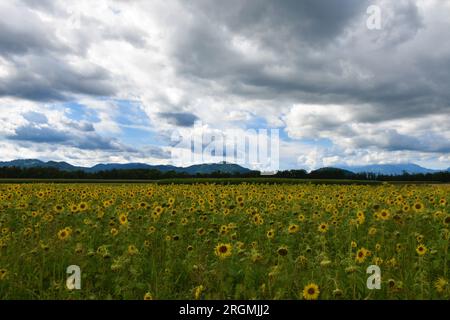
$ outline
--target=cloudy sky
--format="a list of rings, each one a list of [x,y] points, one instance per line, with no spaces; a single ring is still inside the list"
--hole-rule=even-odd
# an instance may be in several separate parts
[[[199,129],[212,132],[266,128],[280,130],[280,160],[282,168],[314,168],[333,165],[413,162],[433,168],[450,168],[450,0],[279,0],[229,0],[225,1],[203,0],[134,1],[116,0],[10,0],[0,3],[0,160],[35,158],[46,160],[63,160],[78,165],[90,165],[100,162],[127,162],[172,163],[173,132],[183,135]],[[372,30],[367,27],[367,7],[377,5],[381,10],[381,30]]]

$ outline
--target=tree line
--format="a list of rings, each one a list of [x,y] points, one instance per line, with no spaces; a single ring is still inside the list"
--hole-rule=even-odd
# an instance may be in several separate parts
[[[257,178],[261,177],[268,178],[315,179],[337,179],[369,181],[418,181],[441,182],[450,182],[450,172],[442,172],[422,174],[411,174],[405,173],[401,175],[390,175],[370,173],[354,173],[344,170],[333,168],[324,168],[310,172],[309,173],[305,170],[291,170],[279,171],[275,175],[267,176],[263,175],[258,171],[251,171],[243,173],[237,173],[215,172],[206,174],[189,174],[185,172],[181,172],[171,171],[163,172],[153,169],[117,169],[105,171],[91,172],[81,171],[66,171],[55,168],[37,167],[30,168],[10,167],[0,167],[0,179],[80,179],[121,180],[157,180],[181,178]]]

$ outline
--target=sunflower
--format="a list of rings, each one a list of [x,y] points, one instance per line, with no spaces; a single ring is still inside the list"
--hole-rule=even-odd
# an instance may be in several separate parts
[[[437,292],[439,293],[443,293],[446,289],[448,285],[448,280],[442,277],[440,277],[435,281],[434,286],[435,287]]]
[[[204,290],[205,289],[203,285],[201,285],[197,286],[194,290],[194,296],[195,300],[199,300]]]
[[[123,213],[119,215],[119,223],[122,225],[126,225],[128,222],[128,218],[127,214]]]
[[[297,218],[298,218],[298,221],[303,222],[305,221],[305,216],[303,214],[299,214]]]
[[[355,261],[358,263],[363,263],[365,261],[367,254],[367,250],[364,248],[362,248],[358,250],[355,257]]]
[[[73,203],[70,207],[71,212],[73,213],[77,213],[79,210],[78,205],[74,204]]]
[[[65,240],[70,236],[71,230],[70,228],[65,228],[61,230],[58,233],[58,238],[61,240]]]
[[[110,230],[110,234],[114,237],[118,234],[119,231],[115,228],[113,228]]]
[[[148,293],[145,293],[144,298],[144,300],[153,300],[153,297],[151,293],[150,292],[146,292]]]
[[[427,250],[426,246],[422,244],[421,244],[417,246],[416,251],[419,256],[424,256],[426,254]]]
[[[328,230],[328,224],[324,223],[321,223],[318,227],[318,231],[322,233],[326,233]]]
[[[311,284],[306,285],[303,290],[303,298],[306,300],[317,300],[319,296],[320,292],[319,286],[314,283],[309,283]]]
[[[86,211],[88,208],[88,204],[86,202],[83,202],[79,203],[78,207],[80,211]]]
[[[131,245],[129,245],[127,249],[128,254],[132,256],[138,254],[139,251],[138,250],[136,247],[137,246]]]
[[[58,204],[54,206],[54,210],[58,213],[62,212],[64,209],[64,207],[62,205]]]
[[[8,272],[6,269],[0,269],[0,280],[4,280],[7,276]]]
[[[83,245],[81,243],[77,243],[75,249],[75,253],[80,254],[83,252]]]
[[[381,219],[387,221],[385,220],[389,220],[390,216],[390,212],[387,210],[386,209],[382,210],[379,214],[379,215]]]
[[[226,244],[220,243],[216,246],[215,251],[215,253],[219,258],[224,259],[232,255],[232,248],[231,244]]]
[[[205,233],[205,229],[203,228],[199,228],[198,230],[197,228],[197,233],[199,236],[203,236]]]
[[[254,224],[259,225],[263,224],[264,221],[261,215],[260,214],[256,214],[253,216],[253,220]]]
[[[44,242],[40,241],[40,247],[44,252],[48,252],[50,249],[49,245],[45,244]]]
[[[153,226],[149,226],[151,227],[147,227],[149,228],[147,229],[149,234],[151,234],[155,232],[156,230],[157,229]]]
[[[351,241],[351,247],[353,248],[357,248],[357,243],[355,241]]]
[[[138,209],[147,209],[148,205],[148,203],[144,202],[140,202],[138,205]]]
[[[295,224],[291,224],[290,226],[289,224],[288,230],[289,234],[293,234],[298,232],[300,228],[299,227],[299,226]]]
[[[222,235],[224,235],[228,233],[229,229],[227,225],[222,225],[219,230],[219,233]]]
[[[424,236],[419,234],[416,236],[416,240],[418,243],[422,243],[424,239]]]
[[[266,234],[268,239],[273,239],[275,235],[275,231],[273,229],[269,229],[271,230],[268,230]]]
[[[277,249],[277,254],[280,256],[286,256],[288,254],[288,250],[287,246],[282,246]]]
[[[153,210],[152,212],[152,216],[154,219],[158,219],[164,211],[164,208],[160,206],[156,206]]]
[[[420,202],[416,202],[413,206],[414,211],[419,212],[420,212],[424,209],[424,205]]]
[[[443,220],[443,222],[445,225],[449,225],[450,223],[450,215],[446,216]]]

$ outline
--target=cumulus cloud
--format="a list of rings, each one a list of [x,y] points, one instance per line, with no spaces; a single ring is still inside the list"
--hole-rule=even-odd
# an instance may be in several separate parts
[[[450,132],[450,93],[448,89],[450,60],[448,1],[398,0],[348,0],[336,1],[314,0],[251,1],[234,0],[218,2],[203,0],[189,2],[178,0],[163,2],[105,0],[55,1],[14,0],[0,4],[0,13],[7,18],[0,21],[0,120],[3,125],[0,132],[5,142],[25,143],[34,150],[54,145],[64,146],[65,150],[96,151],[115,160],[120,149],[122,160],[154,155],[160,159],[168,159],[166,149],[145,150],[145,146],[168,141],[173,129],[194,130],[194,123],[200,121],[217,130],[256,128],[279,128],[284,130],[282,159],[284,167],[315,166],[344,162],[420,161],[448,167]],[[381,30],[370,30],[366,27],[367,7],[374,4],[381,8]],[[83,105],[83,114],[76,108],[68,115],[66,102]],[[117,101],[130,101],[121,106]]]
[[[163,112],[159,114],[161,118],[162,117],[168,119],[169,122],[177,126],[185,127],[189,127],[194,125],[195,121],[199,118],[195,115],[190,113],[174,112]]]

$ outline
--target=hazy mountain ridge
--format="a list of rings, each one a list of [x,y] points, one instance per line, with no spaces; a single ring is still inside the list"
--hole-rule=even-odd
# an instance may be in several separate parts
[[[64,171],[83,171],[91,173],[94,173],[102,171],[121,170],[130,170],[139,169],[156,170],[164,172],[174,171],[180,173],[184,172],[188,174],[194,175],[198,173],[202,174],[206,174],[220,171],[226,173],[236,173],[234,172],[243,173],[250,172],[251,170],[235,164],[229,163],[205,164],[194,165],[187,167],[178,167],[170,165],[150,165],[142,163],[131,163],[121,164],[117,163],[99,164],[89,167],[84,167],[74,166],[66,162],[62,162],[50,161],[46,162],[35,159],[21,159],[12,161],[0,162],[0,167],[38,168],[55,168]]]
[[[0,167],[8,167],[31,168],[37,167],[54,168],[64,171],[84,171],[90,173],[94,173],[102,171],[118,170],[151,169],[165,172],[174,171],[180,174],[184,172],[191,175],[199,174],[207,174],[219,171],[226,173],[246,173],[251,171],[250,169],[231,163],[200,164],[187,167],[178,167],[171,165],[151,165],[143,163],[127,163],[123,164],[117,163],[103,163],[95,165],[91,167],[86,167],[74,166],[66,162],[50,161],[46,162],[36,159],[20,159],[18,160],[0,162]],[[350,173],[370,173],[386,175],[401,175],[405,172],[412,174],[421,174],[434,173],[444,171],[450,171],[450,167],[446,170],[437,170],[425,168],[413,163],[406,163],[404,164],[386,164],[358,166],[335,166],[336,169],[344,170]],[[314,171],[326,170],[331,168],[321,168]]]
[[[387,175],[401,175],[405,172],[409,174],[423,174],[441,172],[446,170],[437,170],[425,168],[416,164],[410,163],[406,163],[404,164],[382,164],[376,165],[354,166],[338,166],[338,168],[356,173],[371,173]],[[450,167],[448,170],[446,171],[450,171]]]

